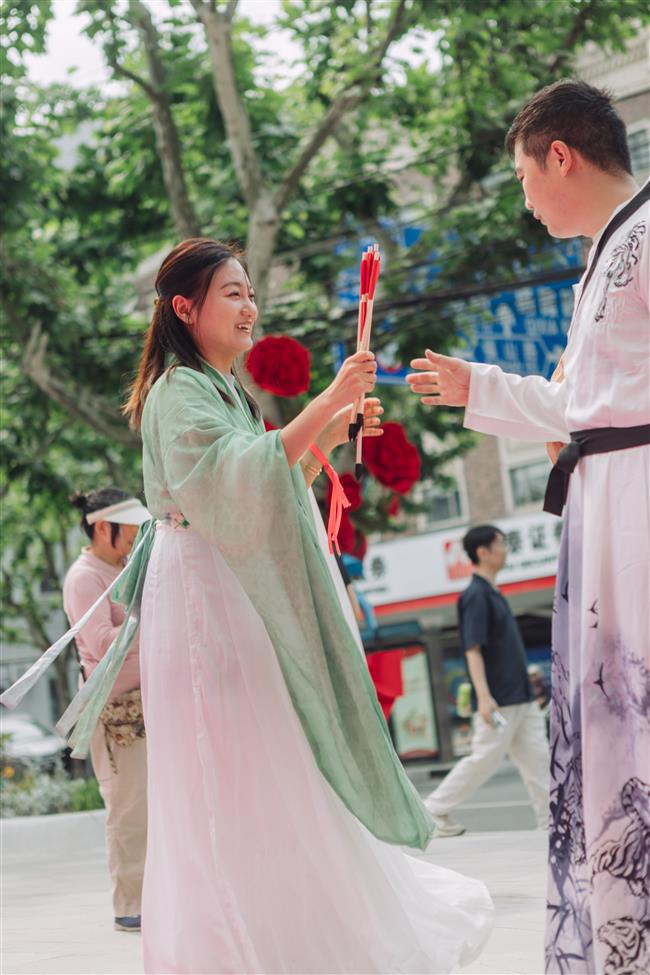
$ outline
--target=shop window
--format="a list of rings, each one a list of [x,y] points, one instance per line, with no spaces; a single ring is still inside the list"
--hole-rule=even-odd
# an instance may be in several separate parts
[[[543,500],[551,464],[547,461],[539,461],[530,464],[514,467],[509,470],[513,503],[516,508],[536,503]]]
[[[650,172],[650,128],[644,127],[628,134],[628,142],[633,173],[639,179],[645,179]]]
[[[433,485],[423,486],[421,494],[418,500],[426,505],[422,527],[431,527],[443,523],[460,520],[463,516],[461,496],[458,486],[455,484],[448,489],[443,489]]]

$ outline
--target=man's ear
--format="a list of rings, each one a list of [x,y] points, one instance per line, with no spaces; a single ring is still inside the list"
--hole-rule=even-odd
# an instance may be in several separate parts
[[[560,140],[554,140],[550,145],[547,157],[547,168],[550,166],[555,168],[561,176],[566,176],[572,171],[575,166],[576,159],[574,150],[564,142]]]

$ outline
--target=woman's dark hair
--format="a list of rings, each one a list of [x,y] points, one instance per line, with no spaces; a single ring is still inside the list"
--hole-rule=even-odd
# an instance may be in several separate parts
[[[176,359],[176,364],[202,371],[200,355],[188,326],[176,315],[171,302],[179,294],[191,301],[200,309],[205,300],[214,274],[218,268],[228,260],[235,259],[247,270],[243,252],[234,246],[207,238],[191,238],[177,245],[165,258],[158,272],[155,284],[156,294],[154,313],[145,337],[144,346],[137,375],[129,390],[129,397],[123,409],[133,427],[139,428],[146,398],[154,383],[167,370],[167,356],[172,353]],[[257,403],[240,382],[252,413],[257,419],[261,415]],[[226,393],[219,391],[223,399],[234,407],[234,402]]]
[[[538,91],[519,112],[507,133],[505,142],[508,152],[512,155],[518,140],[526,155],[533,157],[540,167],[544,169],[551,142],[559,139],[576,150],[588,161],[602,170],[609,173],[623,172],[631,174],[632,170],[625,124],[613,105],[609,93],[578,80],[561,80]]]
[[[132,495],[117,487],[110,487],[83,493],[76,490],[70,497],[70,502],[82,512],[81,527],[91,541],[94,536],[95,525],[87,523],[87,515],[93,512],[129,499]],[[111,543],[114,548],[120,524],[112,523],[107,519],[111,525]]]
[[[503,537],[503,532],[495,526],[487,524],[473,527],[467,532],[462,541],[464,550],[473,564],[478,565],[479,561],[477,551],[479,547],[489,547],[495,540],[499,536]]]

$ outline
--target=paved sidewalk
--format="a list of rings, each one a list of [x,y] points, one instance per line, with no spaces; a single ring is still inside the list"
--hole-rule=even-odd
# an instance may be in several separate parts
[[[2,895],[3,975],[23,975],[29,973],[48,975],[139,975],[143,972],[139,935],[114,932],[103,843],[103,812],[2,821],[3,890]],[[542,938],[545,891],[545,835],[530,830],[471,834],[434,842],[439,864],[485,880],[495,900],[497,912],[494,934],[479,959],[462,971],[487,975],[539,975],[543,970]]]

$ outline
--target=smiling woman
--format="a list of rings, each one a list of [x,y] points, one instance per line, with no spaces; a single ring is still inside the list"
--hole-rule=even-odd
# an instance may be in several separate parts
[[[347,440],[350,405],[375,386],[375,360],[371,352],[359,352],[345,362],[332,384],[281,430],[266,430],[258,408],[231,371],[236,357],[250,348],[257,309],[242,255],[215,241],[196,239],[182,242],[163,262],[155,285],[159,296],[126,412],[142,427],[145,494],[156,523],[142,594],[140,638],[149,772],[149,835],[143,906],[145,971],[154,973],[222,972],[448,972],[475,956],[490,929],[491,903],[483,884],[438,869],[426,855],[408,856],[403,847],[425,849],[433,831],[431,821],[396,756],[365,661],[343,611],[336,585],[339,574],[306,488],[318,471],[309,447],[316,442],[318,455]],[[368,436],[379,435],[379,402],[368,399],[364,429]]]

